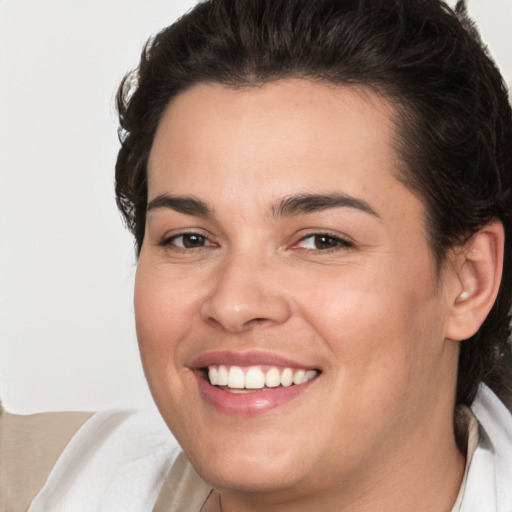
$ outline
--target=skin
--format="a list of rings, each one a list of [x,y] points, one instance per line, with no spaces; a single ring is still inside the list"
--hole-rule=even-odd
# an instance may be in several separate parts
[[[161,120],[150,155],[148,171],[148,202],[162,195],[195,197],[209,207],[212,215],[188,214],[163,206],[150,209],[137,272],[135,295],[136,323],[144,369],[156,403],[196,470],[216,489],[206,509],[219,511],[219,496],[224,511],[306,511],[329,510],[358,511],[449,511],[458,493],[465,459],[457,450],[452,426],[458,347],[452,332],[464,321],[453,312],[463,285],[456,256],[438,273],[424,230],[425,207],[420,200],[395,177],[399,158],[394,149],[393,107],[369,91],[330,86],[297,79],[237,90],[214,84],[198,84],[173,100]],[[193,367],[193,360],[208,350],[268,351],[321,370],[321,375],[294,400],[262,414],[245,417],[218,412],[200,393]],[[296,194],[344,194],[364,203],[372,212],[348,205],[276,216],[277,204]],[[194,247],[184,247],[182,234],[191,232],[202,236]],[[331,237],[323,246],[318,233]]]

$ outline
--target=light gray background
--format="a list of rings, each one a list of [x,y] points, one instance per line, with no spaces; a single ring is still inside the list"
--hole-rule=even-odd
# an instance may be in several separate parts
[[[189,0],[0,0],[0,394],[4,407],[12,412],[27,413],[50,410],[97,410],[109,407],[152,407],[139,362],[133,320],[132,293],[135,264],[132,238],[123,227],[114,203],[113,168],[118,147],[114,109],[114,92],[125,71],[136,66],[143,43],[149,36],[172,21],[196,2]],[[512,0],[469,0],[469,9],[510,85],[512,81]]]

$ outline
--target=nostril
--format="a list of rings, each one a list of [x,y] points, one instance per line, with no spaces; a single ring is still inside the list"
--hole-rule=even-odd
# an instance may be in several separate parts
[[[247,286],[228,286],[229,282],[224,279],[211,295],[207,296],[201,306],[201,313],[202,319],[212,326],[231,332],[240,332],[250,328],[275,323],[283,323],[288,319],[290,312],[288,304],[280,294],[273,295]]]

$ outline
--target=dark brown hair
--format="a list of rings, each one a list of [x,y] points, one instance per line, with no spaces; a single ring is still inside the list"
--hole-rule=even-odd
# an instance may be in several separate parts
[[[480,382],[486,382],[510,406],[512,402],[512,355],[508,340],[512,282],[511,240],[512,116],[506,89],[500,74],[482,46],[475,29],[466,16],[460,1],[457,15],[440,0],[210,0],[199,4],[183,17],[150,40],[143,51],[139,68],[125,77],[118,93],[121,147],[116,166],[116,192],[118,205],[135,237],[138,252],[144,237],[147,197],[146,167],[155,132],[166,106],[180,92],[199,82],[215,82],[234,87],[245,87],[293,77],[370,88],[390,100],[397,113],[397,147],[403,163],[399,178],[424,201],[427,211],[427,235],[437,262],[442,263],[448,249],[463,242],[493,218],[503,222],[506,234],[504,273],[497,300],[479,332],[461,344],[456,402],[471,405]]]

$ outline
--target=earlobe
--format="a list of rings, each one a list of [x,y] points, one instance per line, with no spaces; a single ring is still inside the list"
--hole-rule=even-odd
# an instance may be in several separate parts
[[[504,242],[504,229],[500,221],[494,220],[475,233],[464,246],[457,255],[455,265],[457,288],[453,298],[447,332],[447,338],[455,340],[463,340],[472,336],[476,333],[491,309],[497,296],[501,280],[502,273]]]

